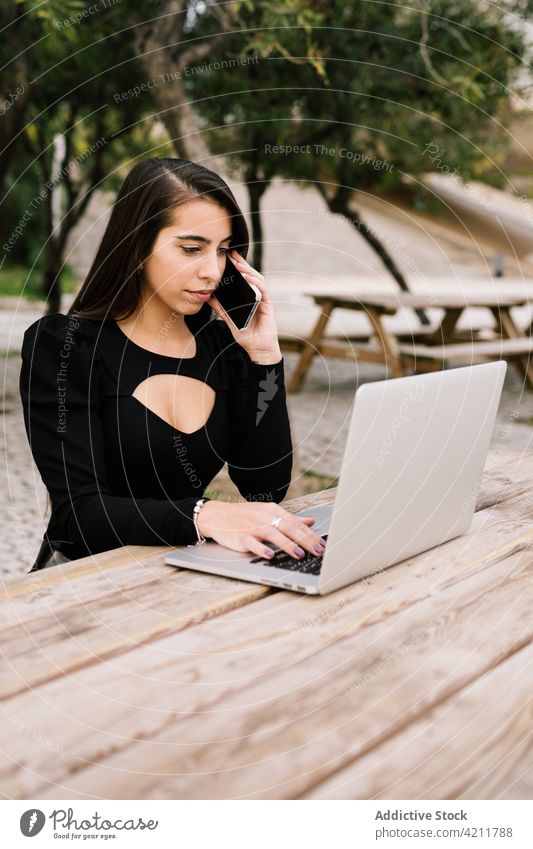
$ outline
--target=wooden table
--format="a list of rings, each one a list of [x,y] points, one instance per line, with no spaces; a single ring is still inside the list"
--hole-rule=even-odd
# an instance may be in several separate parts
[[[533,456],[493,449],[489,457],[470,533],[325,597],[311,597],[177,569],[163,563],[164,548],[128,547],[5,582],[2,595],[2,652],[1,790],[5,799],[135,798],[532,798],[533,762],[531,757],[533,632]],[[332,490],[291,502],[291,508],[332,501]]]
[[[295,370],[287,384],[288,392],[298,392],[302,385],[315,355],[320,355],[384,364],[393,377],[404,376],[410,368],[418,372],[443,369],[449,359],[470,362],[486,359],[514,358],[529,386],[533,389],[533,363],[531,356],[533,345],[531,334],[527,335],[515,324],[510,309],[528,304],[527,297],[504,293],[469,293],[424,295],[407,293],[373,294],[359,294],[353,297],[310,294],[321,311],[310,336],[300,347],[301,353]],[[371,346],[363,345],[356,339],[343,340],[325,338],[326,328],[335,309],[364,310],[370,322]],[[416,310],[435,308],[444,310],[440,326],[430,332],[421,327],[419,333],[397,337],[387,326],[384,317],[393,315],[404,308]],[[457,332],[457,324],[464,311],[469,308],[486,308],[494,316],[496,323],[496,337],[489,340],[478,340],[474,332],[461,339]]]

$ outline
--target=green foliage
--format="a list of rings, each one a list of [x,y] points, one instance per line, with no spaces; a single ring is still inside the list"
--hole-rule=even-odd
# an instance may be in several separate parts
[[[450,170],[458,168],[463,179],[482,177],[496,184],[505,181],[498,168],[504,161],[510,138],[506,131],[511,90],[515,89],[525,50],[525,28],[517,26],[501,10],[468,0],[429,0],[413,4],[334,0],[326,4],[321,0],[272,2],[241,10],[241,28],[224,40],[224,54],[232,56],[258,55],[258,62],[226,73],[215,71],[191,78],[189,93],[202,117],[209,145],[218,153],[225,153],[237,172],[246,173],[254,162],[266,180],[275,173],[306,182],[318,180],[377,192],[395,188],[407,173],[416,174],[438,168],[427,152],[428,144],[441,147]],[[265,153],[265,142],[275,147],[310,145],[310,152],[278,155]],[[521,15],[531,6],[529,0],[508,0],[505,11]],[[199,17],[196,27],[200,32],[206,21]]]
[[[38,268],[31,269],[21,265],[11,264],[6,268],[0,269],[0,296],[24,297],[30,300],[42,299],[42,294],[40,290],[41,276]],[[71,267],[67,265],[64,269],[62,277],[62,287],[64,293],[74,293],[78,287],[79,283]]]
[[[142,73],[137,56],[133,30],[127,27],[124,4],[95,6],[96,12],[83,16],[89,6],[80,0],[65,2],[21,4],[28,12],[16,26],[23,27],[29,47],[32,83],[23,132],[8,176],[7,195],[2,205],[3,213],[2,236],[6,239],[23,216],[32,213],[22,235],[5,258],[5,265],[23,263],[36,269],[31,281],[42,269],[50,233],[49,211],[46,203],[32,205],[32,201],[52,178],[53,136],[62,135],[66,142],[65,156],[60,165],[59,191],[61,195],[62,226],[66,234],[77,218],[71,213],[82,206],[85,194],[95,185],[113,191],[124,174],[123,165],[142,155],[152,146],[157,150],[166,140],[151,118],[151,102],[137,97],[118,98]]]
[[[214,153],[224,156],[235,173],[252,183],[280,175],[308,185],[317,182],[382,193],[397,188],[403,177],[445,167],[467,179],[474,177],[501,184],[509,136],[506,130],[511,92],[515,91],[525,55],[525,27],[517,22],[532,13],[533,0],[504,0],[499,5],[469,0],[414,0],[410,3],[357,0],[241,0],[223,7],[233,13],[228,31],[183,84],[203,127],[206,141]],[[19,106],[24,112],[23,141],[9,167],[9,186],[0,227],[14,226],[52,171],[52,138],[59,133],[67,139],[66,162],[74,164],[63,184],[63,213],[67,213],[92,183],[114,191],[128,166],[139,156],[171,154],[170,144],[155,121],[153,91],[127,97],[118,96],[146,80],[138,54],[139,34],[150,28],[149,19],[168,12],[168,2],[148,0],[110,5],[85,16],[89,5],[81,0],[17,1],[20,19],[11,27],[13,14],[0,5],[0,21],[6,33],[0,44],[0,58],[9,68],[3,92],[14,91],[21,78],[32,79],[29,101],[14,104],[11,119]],[[31,220],[6,262],[33,264],[39,258],[50,232],[44,205],[32,214]],[[195,0],[189,0],[183,48],[218,34],[221,9]],[[98,156],[83,156],[101,139],[112,140]],[[176,48],[168,48],[168,70],[172,72]],[[21,53],[24,61],[8,63]]]

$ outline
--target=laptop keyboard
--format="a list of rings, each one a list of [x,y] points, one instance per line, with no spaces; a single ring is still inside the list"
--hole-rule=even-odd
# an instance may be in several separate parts
[[[276,549],[273,558],[266,558],[259,556],[250,560],[251,563],[257,563],[268,566],[272,566],[293,571],[316,575],[320,573],[322,563],[323,555],[316,555],[306,552],[305,556],[299,559],[292,557],[283,550]],[[324,534],[321,538],[326,542],[328,535]]]

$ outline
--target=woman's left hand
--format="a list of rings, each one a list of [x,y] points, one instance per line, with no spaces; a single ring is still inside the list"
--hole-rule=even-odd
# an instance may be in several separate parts
[[[277,328],[274,311],[269,293],[263,276],[252,267],[235,249],[228,255],[248,283],[254,284],[261,293],[261,300],[256,309],[254,316],[246,329],[242,331],[238,331],[229,320],[216,298],[212,297],[207,302],[218,316],[224,319],[237,343],[241,345],[247,352],[252,360],[264,364],[273,364],[279,362],[282,356],[279,344]]]

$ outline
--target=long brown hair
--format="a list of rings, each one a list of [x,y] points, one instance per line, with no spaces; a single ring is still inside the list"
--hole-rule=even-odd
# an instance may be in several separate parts
[[[112,209],[111,215],[90,270],[67,315],[91,319],[126,319],[135,311],[140,301],[142,289],[142,264],[149,256],[159,231],[171,224],[173,210],[179,205],[195,199],[211,200],[222,206],[229,214],[232,224],[232,245],[245,257],[249,246],[249,234],[245,219],[230,188],[221,177],[214,172],[192,161],[173,158],[152,158],[141,162],[134,167],[123,182]]]

